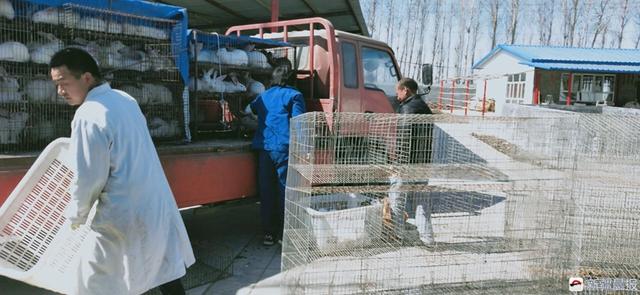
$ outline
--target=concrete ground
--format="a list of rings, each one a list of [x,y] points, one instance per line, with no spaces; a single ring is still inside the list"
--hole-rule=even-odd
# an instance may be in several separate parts
[[[245,295],[252,294],[265,294],[265,292],[254,289],[255,283],[280,273],[280,245],[263,246],[259,215],[259,206],[254,199],[240,201],[232,202],[212,207],[204,207],[182,211],[183,216],[197,259],[196,264],[190,268],[183,280],[188,295],[231,294]],[[19,295],[50,295],[55,293],[0,276],[0,294]],[[146,295],[161,294],[156,290],[150,290]]]

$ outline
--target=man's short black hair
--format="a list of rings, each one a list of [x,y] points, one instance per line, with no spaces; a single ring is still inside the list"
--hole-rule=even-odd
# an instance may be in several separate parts
[[[49,66],[50,69],[63,66],[66,66],[73,75],[78,78],[85,73],[91,73],[96,80],[102,80],[102,75],[96,61],[89,53],[82,49],[74,47],[68,47],[56,52],[51,59]]]
[[[414,94],[416,94],[418,90],[418,86],[417,82],[414,79],[406,77],[401,79],[398,82],[398,86],[402,87],[407,88]]]

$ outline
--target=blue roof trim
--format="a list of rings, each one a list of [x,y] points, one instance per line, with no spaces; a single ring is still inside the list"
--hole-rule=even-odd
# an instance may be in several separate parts
[[[547,63],[525,62],[521,62],[521,64],[533,67],[547,70],[562,71],[580,72],[589,73],[610,73],[633,74],[640,74],[640,65],[613,65],[591,64],[582,63],[578,64],[574,63]]]
[[[575,48],[569,47],[547,46],[507,45],[502,44],[497,46],[477,63],[473,65],[473,69],[478,69],[498,52],[502,50],[519,59],[521,64],[533,66],[541,68],[554,68],[559,67],[563,69],[584,69],[588,68],[601,70],[606,67],[623,72],[627,72],[631,69],[628,67],[640,66],[640,50],[634,49],[611,49],[589,48]],[[546,64],[556,64],[552,65],[542,66]]]

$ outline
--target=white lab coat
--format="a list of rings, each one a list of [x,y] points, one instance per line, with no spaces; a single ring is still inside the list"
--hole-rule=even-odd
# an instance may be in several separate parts
[[[154,287],[181,277],[195,260],[185,227],[162,168],[148,130],[145,118],[135,100],[124,92],[112,89],[106,82],[96,87],[89,92],[85,101],[77,110],[72,122],[71,145],[70,151],[76,160],[73,168],[77,171],[71,190],[72,200],[65,215],[75,224],[84,224],[93,203],[98,200],[95,216],[90,226],[91,230],[80,251],[80,265],[74,294],[140,294]]]

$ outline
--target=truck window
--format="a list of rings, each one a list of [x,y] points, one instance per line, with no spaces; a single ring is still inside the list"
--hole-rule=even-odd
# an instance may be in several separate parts
[[[351,43],[342,42],[341,50],[342,56],[342,63],[344,82],[344,86],[348,88],[357,88],[358,86],[357,64],[356,57],[356,52],[355,45]]]
[[[371,89],[382,90],[388,96],[395,96],[395,85],[399,79],[397,71],[394,65],[392,57],[390,56],[388,52],[382,50],[366,47],[362,47],[361,55],[363,67],[364,87]]]

